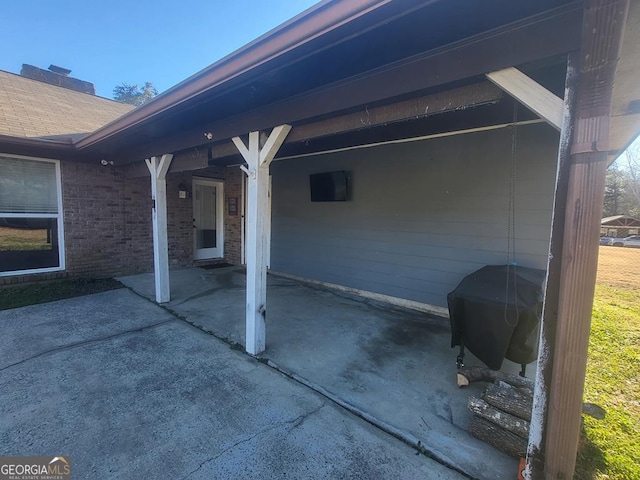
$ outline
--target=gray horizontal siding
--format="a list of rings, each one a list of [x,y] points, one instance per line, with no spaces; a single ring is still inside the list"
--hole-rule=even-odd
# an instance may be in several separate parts
[[[272,243],[271,264],[272,270],[440,306],[446,306],[446,294],[454,288],[465,275],[487,264],[498,264],[507,262],[507,230],[512,136],[510,129],[395,145],[390,145],[273,163]],[[524,266],[545,269],[550,229],[558,135],[546,124],[518,128],[516,163],[516,262]],[[352,176],[352,199],[347,202],[310,203],[309,174],[346,169]]]

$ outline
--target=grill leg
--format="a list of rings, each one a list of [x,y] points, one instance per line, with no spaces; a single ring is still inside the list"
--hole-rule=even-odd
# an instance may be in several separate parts
[[[456,363],[458,369],[464,367],[464,357],[465,355],[463,342],[462,344],[461,342],[459,355],[457,356]]]
[[[526,364],[521,364],[521,370],[519,374],[521,377],[525,377],[526,375]]]

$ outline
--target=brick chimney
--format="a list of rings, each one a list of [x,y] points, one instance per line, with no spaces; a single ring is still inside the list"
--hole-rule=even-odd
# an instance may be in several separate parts
[[[31,65],[23,64],[20,74],[22,76],[45,83],[58,86],[80,92],[95,95],[95,86],[91,83],[68,76],[72,71],[55,65],[50,65],[48,71]]]

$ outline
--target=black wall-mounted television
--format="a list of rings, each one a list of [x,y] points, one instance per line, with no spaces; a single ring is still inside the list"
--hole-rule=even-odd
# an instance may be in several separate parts
[[[310,184],[311,202],[318,202],[347,201],[348,193],[348,177],[346,171],[329,172],[310,175]]]

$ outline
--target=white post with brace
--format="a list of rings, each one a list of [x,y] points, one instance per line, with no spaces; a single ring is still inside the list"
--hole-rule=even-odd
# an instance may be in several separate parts
[[[170,301],[170,288],[168,255],[167,222],[166,181],[166,175],[172,160],[173,154],[165,154],[160,158],[154,156],[145,160],[147,166],[151,175],[152,199],[153,203],[152,210],[153,232],[154,266],[155,288],[156,303],[165,303]]]
[[[260,132],[250,132],[248,148],[238,136],[232,139],[248,165],[240,167],[248,177],[247,184],[247,209],[246,256],[247,274],[246,297],[246,351],[253,356],[265,351],[266,341],[266,329],[265,325],[266,313],[267,275],[267,258],[266,249],[268,244],[267,239],[270,235],[270,223],[267,219],[268,211],[269,179],[269,166],[292,127],[288,125],[282,125],[274,128],[262,147],[260,140]]]

